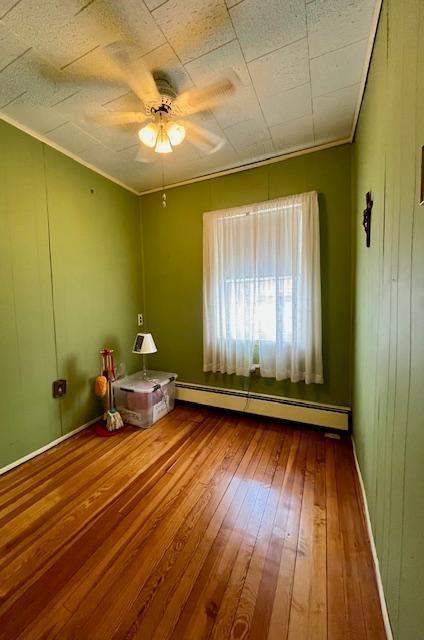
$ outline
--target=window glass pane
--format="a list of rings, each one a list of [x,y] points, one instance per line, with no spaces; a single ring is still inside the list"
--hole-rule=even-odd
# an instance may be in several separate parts
[[[269,277],[225,279],[225,297],[227,324],[227,337],[236,340],[245,339],[251,337],[256,340],[276,342],[277,321],[280,326],[283,342],[289,342],[292,338],[292,276],[276,277]]]

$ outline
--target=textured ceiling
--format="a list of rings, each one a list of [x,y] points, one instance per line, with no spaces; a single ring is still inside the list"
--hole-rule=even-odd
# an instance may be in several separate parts
[[[0,0],[0,115],[17,122],[138,192],[160,186],[164,174],[165,183],[170,184],[272,156],[349,138],[361,90],[376,0],[205,0],[118,0],[112,21],[106,0]],[[98,83],[84,86],[53,81],[58,72],[102,68],[101,47],[127,35],[128,25],[136,36],[140,52],[150,69],[167,71],[179,93],[194,85],[203,86],[232,68],[240,78],[240,86],[232,100],[212,111],[189,118],[226,139],[226,144],[215,154],[205,155],[186,141],[162,161],[160,155],[153,164],[145,165],[135,161],[138,146],[135,127],[108,127],[88,123],[84,115],[93,110],[125,110],[139,107],[134,96],[121,86]],[[50,77],[40,70],[51,69]]]

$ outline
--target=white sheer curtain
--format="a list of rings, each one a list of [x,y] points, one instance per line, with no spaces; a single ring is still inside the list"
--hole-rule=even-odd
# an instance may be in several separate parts
[[[290,378],[293,382],[322,383],[320,258],[318,201],[316,191],[231,209],[204,213],[204,275],[204,371],[220,372],[248,376],[253,364],[260,364],[261,375],[279,380]]]

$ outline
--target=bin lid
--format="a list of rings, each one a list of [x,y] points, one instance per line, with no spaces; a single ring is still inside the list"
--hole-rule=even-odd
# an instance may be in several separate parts
[[[147,378],[146,381],[143,377],[143,372],[140,371],[115,381],[112,386],[124,391],[143,393],[152,393],[159,385],[163,387],[171,381],[177,379],[177,374],[175,373],[156,371],[146,371]]]

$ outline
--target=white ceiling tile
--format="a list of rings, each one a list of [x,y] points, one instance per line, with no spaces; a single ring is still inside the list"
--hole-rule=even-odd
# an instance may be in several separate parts
[[[276,150],[270,137],[265,139],[247,146],[239,151],[238,154],[239,159],[247,162],[251,161],[258,160],[272,156]]]
[[[166,43],[143,57],[143,61],[151,71],[160,71],[165,73],[169,76],[172,85],[177,92],[180,93],[192,87],[193,83],[188,72],[186,70],[170,45]]]
[[[234,40],[203,56],[184,65],[195,83],[199,85],[203,85],[207,83],[212,83],[229,72],[235,72],[243,85],[251,85],[249,73],[238,41]]]
[[[5,26],[17,34],[30,46],[35,49],[48,60],[53,57],[63,64],[85,53],[92,48],[95,44],[87,31],[80,28],[74,18],[75,6],[72,2],[62,3],[52,0],[45,0],[41,3],[37,0],[21,0],[3,19]],[[66,39],[63,38],[63,31],[66,26]]]
[[[79,153],[80,155],[85,161],[98,167],[102,170],[113,174],[113,170],[116,165],[116,161],[117,153],[101,144],[101,143],[93,139],[90,144],[89,142]]]
[[[6,29],[4,25],[0,22],[0,72],[28,49],[28,46],[23,42],[19,40]]]
[[[316,0],[307,5],[307,17],[310,57],[314,58],[343,47],[354,42],[367,38],[369,31],[369,26],[375,6],[374,0]]]
[[[74,89],[68,86],[65,86],[50,82],[40,75],[39,72],[41,61],[34,51],[29,50],[0,72],[0,105],[4,105],[26,91],[28,100],[44,106],[49,106],[56,101],[71,94]]]
[[[338,120],[336,121],[327,121],[321,125],[317,124],[315,131],[315,144],[320,145],[341,140],[348,140],[350,136],[352,126],[352,122],[342,121]]]
[[[61,114],[67,121],[71,121],[86,132],[95,135],[97,130],[103,128],[100,124],[90,121],[89,117],[106,111],[98,102],[98,96],[96,91],[90,92],[77,92],[64,99],[52,103],[51,105],[57,113]],[[106,110],[114,110],[108,107]]]
[[[233,125],[225,129],[225,134],[235,149],[238,151],[242,150],[249,146],[263,141],[269,139],[269,132],[264,122],[262,117],[257,117]]]
[[[43,74],[54,83],[67,85],[74,91],[79,90],[82,92],[86,91],[88,95],[93,94],[95,91],[98,95],[98,102],[101,103],[118,96],[129,90],[128,86],[122,76],[117,71],[106,48],[102,47],[98,47],[62,70],[58,70],[51,64],[47,65],[43,64],[40,71]]]
[[[203,155],[200,161],[200,164],[202,171],[220,170],[218,169],[231,166],[236,162],[238,158],[237,154],[231,145],[227,144],[218,151],[214,153],[207,155]]]
[[[223,0],[170,0],[153,11],[153,15],[168,40],[184,64],[234,39],[235,35],[226,7]]]
[[[27,99],[27,94],[24,95],[13,101],[7,106],[2,108],[2,112],[19,123],[41,134],[67,122],[67,118],[63,115],[51,108],[35,104]]]
[[[143,108],[142,104],[138,98],[130,91],[122,94],[109,100],[102,102],[102,106],[105,110],[110,111],[133,111],[142,110]]]
[[[166,171],[180,170],[193,163],[199,163],[204,154],[199,149],[199,148],[190,143],[189,137],[188,140],[187,138],[188,144],[182,144],[175,148],[173,153],[163,158],[164,167]]]
[[[260,99],[265,96],[273,96],[278,93],[309,82],[309,66],[307,40],[303,40],[289,45],[249,63],[248,67],[256,90]]]
[[[287,151],[296,148],[305,148],[314,146],[314,137],[312,115],[302,117],[274,126],[270,128],[272,138],[276,149]]]
[[[72,123],[67,123],[62,126],[60,126],[52,131],[46,133],[46,137],[59,145],[76,154],[80,153],[85,149],[89,148],[93,143],[98,142],[81,129]]]
[[[245,0],[230,9],[230,14],[240,43],[247,60],[250,61],[274,50],[305,37],[306,33],[306,20],[304,0],[263,0],[259,2],[255,0]]]
[[[358,83],[361,81],[365,56],[365,52],[367,47],[367,39],[362,41],[352,44],[333,52],[325,54],[310,61],[312,89],[313,96],[317,96],[332,92],[338,89]]]
[[[150,11],[152,11],[158,7],[168,1],[166,0],[144,0],[144,2]]]
[[[137,144],[137,133],[126,127],[120,126],[111,127],[113,126],[102,126],[90,131],[90,135],[105,146],[117,152]]]
[[[269,126],[277,125],[283,122],[304,116],[312,114],[311,88],[309,83],[275,94],[265,96],[261,98],[261,104],[263,113],[266,121]]]
[[[223,132],[221,128],[217,122],[212,112],[203,112],[201,113],[193,114],[184,119],[191,121],[197,125],[205,128],[214,133],[215,135],[222,136]]]
[[[100,45],[106,45],[117,40],[132,41],[143,55],[165,43],[166,39],[145,4],[139,0],[119,0],[119,2],[112,2],[108,0],[96,0],[87,6],[87,0],[78,0],[87,8],[81,13],[75,16],[81,29],[88,30],[91,35],[92,40],[96,40]]]
[[[4,17],[7,12],[12,8],[15,3],[16,5],[16,0],[0,0],[0,21]]]
[[[182,181],[190,178],[203,176],[213,172],[234,166],[240,160],[231,146],[227,145],[215,153],[209,154],[200,154],[194,159],[190,160],[183,166],[177,162],[169,162],[173,159],[169,156],[164,159],[164,165],[165,183]]]
[[[221,127],[225,128],[244,121],[262,117],[259,103],[252,86],[245,87],[240,87],[234,97],[222,106],[214,108],[213,112]]]
[[[341,139],[349,137],[352,131],[353,118],[360,88],[360,85],[355,85],[318,97],[314,97],[313,102],[315,132],[316,140],[320,142],[326,141],[330,139]]]
[[[145,54],[166,40],[146,7],[137,0],[123,0],[113,5],[102,0],[92,3],[83,12],[78,12],[79,3],[74,1],[61,2],[57,0],[22,0],[4,17],[4,24],[48,60],[53,61],[56,66],[61,67],[84,55],[98,45],[105,45],[120,39],[132,39],[135,33],[137,37],[136,42]]]

